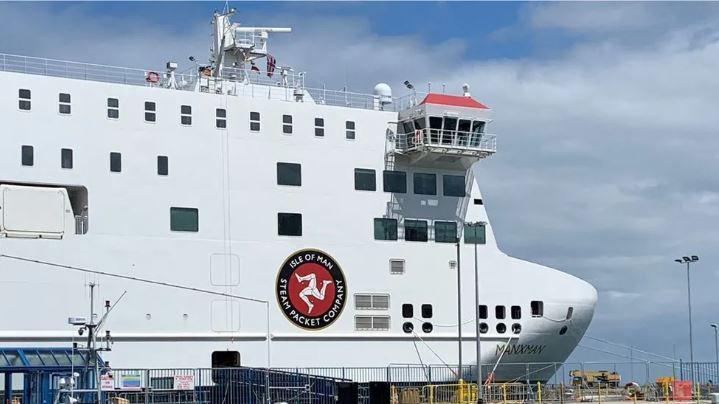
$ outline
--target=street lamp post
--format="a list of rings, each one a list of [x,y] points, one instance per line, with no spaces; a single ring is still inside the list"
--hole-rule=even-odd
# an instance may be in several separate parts
[[[691,293],[690,284],[690,264],[699,260],[699,256],[693,255],[691,256],[684,256],[679,259],[675,259],[675,262],[682,264],[686,264],[687,272],[688,307],[689,329],[690,360],[690,370],[693,383],[695,381],[694,372],[693,342],[692,325]]]
[[[467,228],[472,230],[470,241],[474,246],[474,276],[475,298],[475,328],[476,336],[475,341],[476,345],[477,387],[478,389],[477,400],[478,404],[483,402],[482,387],[481,354],[481,350],[480,323],[479,319],[480,315],[479,308],[479,282],[478,267],[477,244],[486,244],[486,237],[485,228],[486,222],[475,222],[471,223],[467,223]],[[465,230],[465,243],[467,243],[467,233]],[[482,230],[482,235],[478,234],[478,230]]]
[[[709,325],[714,329],[715,339],[715,370],[717,373],[717,379],[719,379],[719,324],[713,323]]]
[[[462,379],[462,365],[463,367],[462,358],[462,325],[461,302],[461,275],[460,256],[461,258],[460,249],[460,239],[461,238],[457,237],[456,252],[456,256],[457,284],[457,296],[458,336],[458,379]]]

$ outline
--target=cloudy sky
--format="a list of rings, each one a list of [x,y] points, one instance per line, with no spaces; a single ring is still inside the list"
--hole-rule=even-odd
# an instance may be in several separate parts
[[[557,267],[592,282],[600,292],[600,303],[589,336],[672,356],[675,344],[678,356],[688,358],[685,270],[672,259],[685,254],[698,254],[702,259],[693,269],[695,355],[698,360],[714,360],[714,341],[709,322],[719,322],[719,250],[719,4],[707,3],[331,3],[232,3],[245,25],[293,26],[292,35],[276,35],[270,45],[279,62],[307,71],[311,83],[367,92],[380,80],[390,83],[397,94],[406,78],[422,90],[429,81],[436,90],[444,83],[454,93],[466,81],[475,97],[495,109],[495,121],[490,130],[498,135],[499,153],[483,163],[481,179],[486,202],[501,248],[511,255]],[[225,3],[0,3],[0,48],[3,52],[143,68],[159,68],[170,59],[186,64],[190,54],[203,61],[208,56],[211,12]],[[619,360],[623,358],[587,348],[593,347],[626,355],[626,350],[586,338],[573,357],[579,360]]]

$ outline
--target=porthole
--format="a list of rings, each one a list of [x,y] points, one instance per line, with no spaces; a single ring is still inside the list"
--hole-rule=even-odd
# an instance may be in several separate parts
[[[563,335],[567,333],[568,327],[566,326],[564,326],[560,329],[559,334],[559,335]]]
[[[498,333],[502,334],[506,332],[506,325],[503,323],[499,323],[498,325],[497,323],[496,329]]]
[[[480,331],[481,334],[485,334],[487,333],[489,328],[487,323],[482,322],[479,327]]]
[[[521,331],[521,325],[518,323],[514,323],[512,326],[512,333],[515,334],[519,334]]]
[[[410,322],[405,322],[402,327],[404,332],[409,334],[413,332],[413,328],[414,328],[413,324]]]
[[[431,333],[433,330],[433,326],[431,323],[427,322],[424,322],[422,326],[422,331],[425,333]]]

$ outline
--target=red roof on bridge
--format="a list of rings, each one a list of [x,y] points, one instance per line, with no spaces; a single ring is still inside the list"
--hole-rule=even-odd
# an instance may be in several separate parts
[[[420,104],[436,104],[453,106],[484,109],[489,109],[488,107],[470,97],[461,96],[449,95],[434,93],[429,93],[425,98]]]

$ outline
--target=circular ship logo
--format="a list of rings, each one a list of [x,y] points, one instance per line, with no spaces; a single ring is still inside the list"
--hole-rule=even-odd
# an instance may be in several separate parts
[[[344,275],[340,267],[334,259],[322,251],[311,249],[306,249],[294,253],[285,260],[280,269],[276,283],[276,296],[281,309],[287,318],[293,323],[299,327],[310,330],[319,330],[331,325],[340,315],[344,307],[346,299],[346,285]]]

